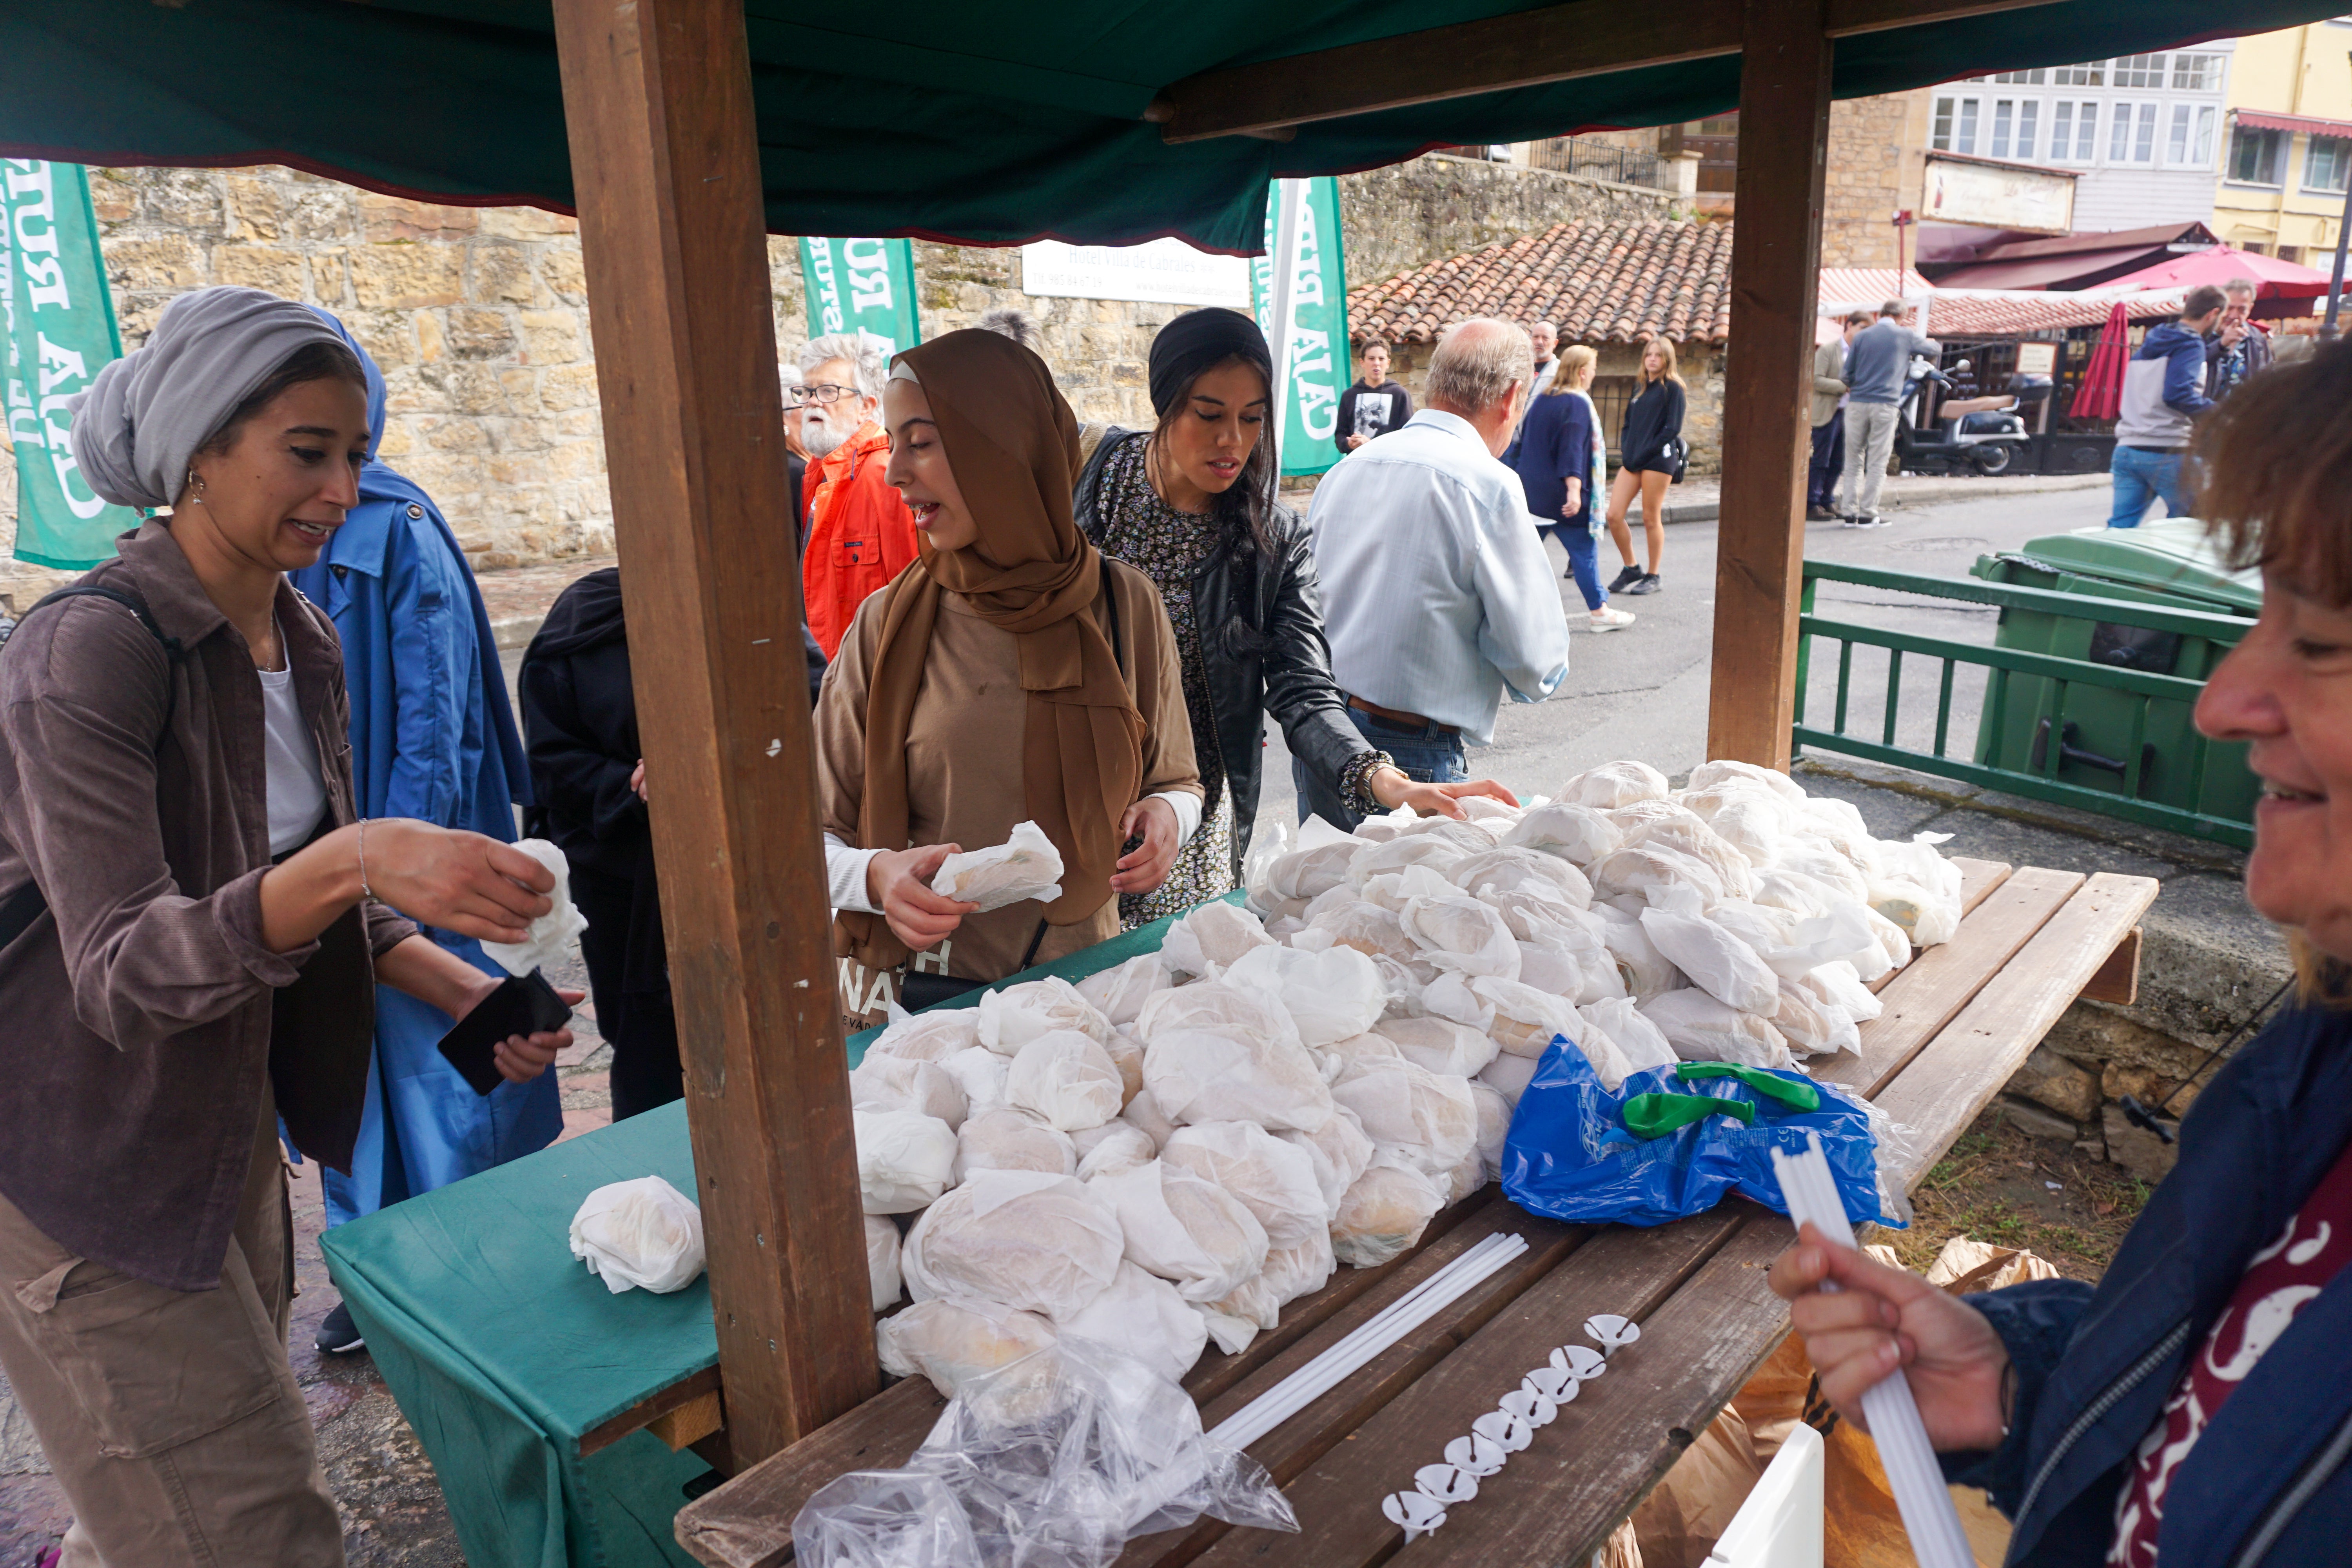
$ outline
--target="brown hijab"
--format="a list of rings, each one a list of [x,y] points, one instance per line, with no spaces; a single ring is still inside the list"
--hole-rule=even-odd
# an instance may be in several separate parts
[[[1118,826],[1141,780],[1144,724],[1093,607],[1105,586],[1103,559],[1072,521],[1072,487],[1078,467],[1077,422],[1036,354],[993,332],[965,329],[898,355],[921,384],[964,501],[979,526],[973,544],[944,552],[919,535],[919,557],[891,584],[866,700],[865,788],[859,808],[860,847],[901,849],[910,835],[905,753],[908,731],[942,595],[961,594],[982,618],[1016,637],[1026,710],[1024,737],[1024,816],[1037,822],[1064,858],[1063,896],[1045,909],[1048,922],[1066,926],[1092,916],[1107,899],[1121,841]],[[909,955],[880,914],[842,913],[836,945],[872,969],[895,967]]]

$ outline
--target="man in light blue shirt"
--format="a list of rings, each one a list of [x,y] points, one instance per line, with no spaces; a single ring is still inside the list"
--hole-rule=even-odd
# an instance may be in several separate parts
[[[1464,743],[1488,744],[1503,693],[1520,702],[1541,701],[1557,690],[1567,674],[1570,633],[1560,596],[1515,473],[1499,459],[1517,426],[1536,369],[1528,333],[1513,323],[1481,318],[1464,321],[1448,331],[1430,363],[1425,406],[1402,428],[1348,455],[1315,491],[1308,517],[1336,679],[1358,729],[1415,778],[1441,782],[1467,778]]]

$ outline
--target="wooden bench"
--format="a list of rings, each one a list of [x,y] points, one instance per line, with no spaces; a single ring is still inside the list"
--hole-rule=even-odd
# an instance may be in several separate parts
[[[1204,1522],[1132,1542],[1118,1568],[1273,1563],[1360,1568],[1385,1561],[1401,1542],[1380,1505],[1560,1343],[1579,1341],[1588,1314],[1615,1311],[1641,1321],[1643,1336],[1524,1451],[1413,1550],[1417,1565],[1579,1563],[1606,1539],[1786,1334],[1787,1312],[1765,1285],[1766,1269],[1791,1236],[1785,1219],[1743,1199],[1658,1229],[1562,1225],[1527,1215],[1490,1186],[1440,1216],[1416,1249],[1379,1269],[1342,1269],[1326,1290],[1295,1303],[1240,1355],[1208,1354],[1185,1381],[1209,1426],[1231,1415],[1485,1236],[1502,1230],[1528,1239],[1526,1254],[1249,1449],[1284,1489],[1303,1527],[1297,1537]],[[1890,1170],[1910,1190],[2013,1074],[2064,1008],[2095,981],[2107,992],[2128,986],[2137,960],[2136,925],[2158,890],[2150,879],[2071,873],[1962,860],[1966,916],[1954,941],[1922,953],[1881,986],[1885,1015],[1862,1026],[1862,1049],[1817,1065],[1817,1076],[1872,1098],[1917,1137]],[[901,1466],[932,1426],[945,1401],[920,1378],[906,1380],[680,1510],[674,1528],[686,1551],[712,1568],[769,1568],[792,1560],[792,1521],[812,1492],[846,1471]]]

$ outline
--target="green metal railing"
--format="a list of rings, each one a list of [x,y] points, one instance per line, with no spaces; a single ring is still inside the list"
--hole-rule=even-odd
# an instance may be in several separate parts
[[[1816,583],[1835,582],[2196,637],[2231,647],[2253,623],[2242,618],[1972,580],[1954,580],[1809,560],[1804,563],[1791,747],[1852,755],[2242,847],[2252,845],[2251,819],[2143,797],[2155,763],[2149,735],[2152,713],[2167,703],[2168,731],[2178,727],[2202,690],[2202,680],[2014,648],[1988,647],[1824,618],[1815,614]],[[2115,691],[2130,705],[2129,742],[2119,760],[2074,749],[2068,698],[2079,688]],[[1897,743],[1906,659],[1938,662],[1933,748],[1925,752]],[[1857,646],[1886,650],[1886,673],[1874,740],[1848,731],[1854,706],[1853,654]],[[1839,644],[1832,721],[1825,730],[1806,723],[1815,638]],[[1951,713],[1956,669],[1964,664],[1986,669],[1986,688],[1978,736],[1952,736]],[[2206,800],[2213,743],[2187,729],[2187,776],[2171,779],[2171,792],[2197,804]],[[2001,741],[2020,702],[2031,704],[2032,751],[2023,768],[2004,760]],[[2062,767],[2084,772],[2084,766],[2116,774],[2119,788],[2104,788],[2060,778]],[[1951,754],[1956,738],[1969,749],[1966,756]]]

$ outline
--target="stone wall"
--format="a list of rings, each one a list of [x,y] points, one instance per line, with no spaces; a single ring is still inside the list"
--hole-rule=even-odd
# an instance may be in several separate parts
[[[137,348],[171,297],[209,284],[246,284],[334,310],[352,329],[386,374],[390,414],[381,455],[436,495],[477,569],[571,560],[612,550],[612,525],[582,260],[573,220],[529,208],[451,208],[386,197],[278,167],[224,171],[124,168],[92,172],[102,247],[126,348]],[[1666,193],[1556,173],[1433,155],[1341,180],[1349,278],[1379,277],[1567,219],[1666,216]],[[1039,320],[1046,356],[1080,417],[1140,425],[1150,420],[1146,367],[1152,335],[1183,306],[1029,296],[1021,290],[1021,250],[917,243],[917,273],[926,335],[970,325],[987,309],[1017,305]],[[780,355],[788,358],[807,335],[796,242],[770,240],[772,300]],[[60,576],[0,559],[0,595],[27,604]],[[14,543],[14,468],[0,445],[0,552]],[[1694,426],[1703,416],[1694,379]]]
[[[1892,268],[1897,266],[1898,233],[1890,220],[1898,210],[1919,208],[1929,101],[1927,89],[1912,92],[1832,102],[1820,263],[1826,268]]]

